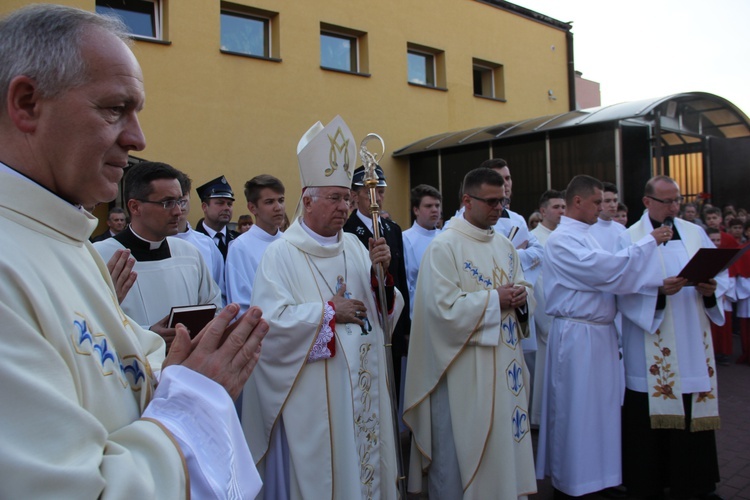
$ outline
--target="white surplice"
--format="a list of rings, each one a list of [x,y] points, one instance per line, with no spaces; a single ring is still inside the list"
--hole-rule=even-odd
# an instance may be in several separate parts
[[[530,408],[531,420],[532,425],[539,426],[541,422],[544,376],[546,369],[546,358],[549,332],[553,318],[545,313],[546,303],[544,296],[543,273],[540,272],[534,285],[534,295],[536,302],[536,307],[533,318],[537,340],[537,350],[535,354],[535,360],[532,386],[534,390],[532,391]],[[540,223],[531,232],[543,248],[552,231]]]
[[[612,253],[616,253],[617,243],[618,239],[621,233],[625,231],[625,226],[613,220],[606,221],[602,219],[598,219],[597,222],[590,227],[590,233],[597,241],[602,248]]]
[[[139,276],[121,304],[122,310],[144,328],[148,328],[161,320],[170,313],[171,307],[204,304],[215,304],[219,311],[222,307],[221,292],[204,261],[200,252],[194,245],[175,237],[167,237],[171,257],[162,260],[150,261],[136,261],[133,270]],[[107,263],[115,252],[125,248],[115,237],[103,241],[94,243],[94,247]]]
[[[410,296],[410,316],[412,315],[414,300],[414,296],[419,269],[423,255],[428,245],[441,230],[436,228],[431,230],[422,227],[415,220],[412,227],[402,232],[405,264],[408,288]]]
[[[656,249],[656,241],[650,236],[614,255],[600,247],[589,232],[590,225],[563,216],[561,223],[547,240],[543,264],[544,282],[547,314],[554,317],[549,335],[543,406],[537,460],[537,479],[550,474],[554,487],[569,495],[578,496],[621,484],[621,462],[619,370],[617,339],[614,321],[616,311],[615,294],[642,291],[655,295],[662,281],[652,255]]]
[[[249,307],[257,268],[267,247],[274,241],[280,238],[283,233],[279,230],[272,236],[255,223],[250,229],[233,240],[228,250],[225,268],[226,278],[227,300],[231,303],[236,303],[241,306],[238,316],[244,313]]]

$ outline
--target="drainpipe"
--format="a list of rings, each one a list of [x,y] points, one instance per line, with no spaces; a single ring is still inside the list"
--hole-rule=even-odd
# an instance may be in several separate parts
[[[577,109],[576,97],[575,78],[574,50],[573,35],[569,28],[566,32],[566,46],[568,62],[568,89],[569,111],[573,111]]]

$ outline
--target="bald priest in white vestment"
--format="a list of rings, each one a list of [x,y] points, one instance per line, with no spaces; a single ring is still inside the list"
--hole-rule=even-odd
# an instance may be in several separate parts
[[[389,266],[390,252],[383,238],[370,242],[370,253],[355,236],[341,231],[348,215],[352,176],[356,159],[355,140],[345,122],[338,116],[325,127],[318,122],[300,140],[298,155],[302,184],[301,214],[279,240],[270,243],[257,270],[251,304],[262,306],[271,329],[263,345],[263,355],[244,391],[242,416],[245,433],[264,481],[264,499],[396,499],[398,476],[390,396],[386,372],[385,341],[375,297],[378,284],[372,268],[377,265]],[[389,279],[386,288],[392,307],[389,313],[397,317],[403,307],[402,298]]]
[[[411,335],[404,404],[404,420],[413,432],[410,463],[409,492],[422,491],[422,475],[426,473],[429,499],[506,499],[522,497],[536,492],[528,404],[528,376],[520,342],[522,334],[521,320],[528,320],[533,299],[530,284],[525,281],[518,254],[512,243],[493,229],[502,211],[503,178],[492,169],[478,168],[468,173],[464,179],[462,201],[465,211],[452,219],[448,229],[437,236],[425,251],[418,277]]]
[[[618,297],[618,305],[623,315],[623,346],[626,376],[626,389],[623,411],[623,468],[624,484],[633,496],[658,498],[668,488],[672,498],[715,498],[715,486],[720,479],[714,431],[719,428],[719,416],[716,369],[709,321],[723,325],[722,297],[730,286],[726,270],[705,283],[688,286],[686,279],[675,277],[700,248],[714,248],[702,227],[677,218],[681,200],[679,185],[670,177],[658,176],[647,181],[643,199],[646,210],[640,220],[620,236],[619,245],[623,247],[651,231],[663,229],[665,220],[671,217],[674,225],[670,241],[658,247],[658,252],[650,258],[657,266],[657,275],[664,283],[658,295],[636,294]]]

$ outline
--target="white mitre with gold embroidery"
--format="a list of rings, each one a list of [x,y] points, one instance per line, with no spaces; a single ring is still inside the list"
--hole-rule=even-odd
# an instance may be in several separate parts
[[[354,138],[348,126],[340,116],[336,116],[325,128],[319,121],[307,131],[300,140],[297,149],[302,188],[312,187],[337,186],[350,188],[356,159],[356,148]]]

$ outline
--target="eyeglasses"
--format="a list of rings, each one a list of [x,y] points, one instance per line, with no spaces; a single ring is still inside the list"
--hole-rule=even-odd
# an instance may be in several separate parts
[[[188,200],[184,198],[180,199],[172,199],[160,201],[138,200],[143,203],[157,204],[162,206],[164,210],[172,210],[176,205],[181,209],[187,208]]]
[[[490,199],[478,197],[470,194],[466,194],[471,198],[476,200],[481,201],[488,205],[491,208],[495,208],[502,203],[504,207],[507,202],[508,198],[504,197],[500,198],[488,198]]]
[[[646,197],[657,202],[667,205],[677,204],[681,204],[684,200],[685,199],[681,196],[680,196],[674,199],[667,199],[665,200],[661,199],[648,195],[646,195]]]
[[[315,198],[322,198],[328,200],[330,204],[334,205],[338,205],[343,201],[348,207],[351,203],[351,200],[349,196],[344,196],[337,194],[321,196],[320,195],[312,196]]]

